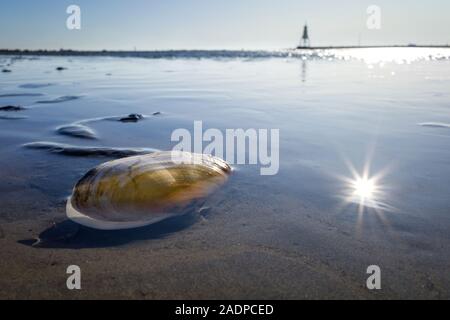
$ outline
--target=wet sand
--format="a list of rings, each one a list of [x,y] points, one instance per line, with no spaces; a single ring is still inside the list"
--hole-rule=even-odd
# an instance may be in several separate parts
[[[2,223],[2,246],[0,268],[2,273],[0,297],[4,299],[57,298],[96,299],[110,298],[119,299],[343,299],[447,298],[449,281],[445,276],[448,243],[444,243],[435,248],[424,238],[413,236],[405,230],[399,236],[387,235],[384,240],[367,237],[355,239],[353,225],[336,226],[333,220],[300,203],[290,203],[291,211],[281,221],[276,218],[281,213],[270,209],[271,200],[263,203],[255,210],[254,199],[242,197],[232,183],[224,192],[233,195],[233,199],[216,203],[217,199],[210,199],[208,204],[214,206],[206,217],[192,215],[132,231],[99,232],[81,227],[75,236],[67,240],[60,240],[38,247],[29,246],[40,232],[63,220],[64,208],[62,204],[44,212],[33,210],[41,218],[16,222]],[[365,270],[374,260],[379,261],[383,269],[383,290],[371,293],[364,287],[366,277]],[[82,272],[82,291],[69,291],[66,287],[66,267],[72,264],[80,265]],[[440,254],[440,259],[429,260],[429,256]],[[239,205],[240,211],[230,209]]]

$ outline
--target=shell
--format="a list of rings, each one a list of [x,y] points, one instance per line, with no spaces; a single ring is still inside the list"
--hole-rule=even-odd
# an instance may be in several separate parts
[[[68,218],[80,224],[93,228],[106,230],[134,228],[154,223],[164,219],[185,213],[185,209],[195,200],[204,198],[225,182],[231,172],[231,167],[223,160],[213,156],[177,151],[168,151],[124,158],[104,163],[91,170],[75,185],[72,195],[68,200],[66,210]]]

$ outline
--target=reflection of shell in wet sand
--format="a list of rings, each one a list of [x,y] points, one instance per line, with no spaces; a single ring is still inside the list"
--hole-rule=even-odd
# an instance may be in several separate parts
[[[72,194],[67,203],[67,215],[71,220],[89,227],[106,230],[134,228],[154,223],[170,217],[182,214],[184,210],[193,200],[205,197],[217,187],[226,181],[231,171],[230,167],[224,160],[208,155],[195,154],[178,151],[169,151],[125,158],[107,162],[89,171],[75,186]]]

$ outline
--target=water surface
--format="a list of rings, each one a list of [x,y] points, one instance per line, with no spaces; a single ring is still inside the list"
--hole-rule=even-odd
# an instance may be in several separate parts
[[[0,297],[70,297],[62,287],[65,265],[78,263],[86,269],[87,289],[78,297],[171,298],[399,298],[449,298],[450,190],[450,55],[449,49],[393,48],[256,54],[196,55],[136,57],[46,57],[13,59],[12,73],[0,74],[0,106],[21,105],[26,110],[0,113],[0,194],[1,260]],[[193,131],[194,120],[202,120],[204,128],[280,129],[280,172],[274,176],[260,176],[258,165],[238,165],[230,182],[206,202],[210,210],[205,216],[192,216],[129,232],[98,232],[85,228],[69,238],[41,248],[31,247],[26,240],[33,239],[56,223],[65,223],[64,202],[76,181],[93,166],[113,158],[103,154],[77,156],[22,147],[27,143],[48,142],[79,147],[170,149],[176,144],[170,140],[173,129],[184,128]],[[351,164],[360,175],[370,162],[369,176],[382,176],[378,182],[383,209],[363,208],[345,198],[349,185],[344,178],[352,178]],[[383,273],[383,290],[376,293],[365,291],[366,267],[372,264],[380,265]],[[59,134],[56,128],[81,122],[95,132],[95,139]],[[125,122],[107,120],[135,113],[148,115],[143,121]],[[44,281],[50,283],[45,294],[38,285]],[[0,56],[0,65],[10,62],[12,57]],[[28,271],[40,276],[30,279],[31,275],[20,276]],[[57,72],[59,65],[68,69]]]

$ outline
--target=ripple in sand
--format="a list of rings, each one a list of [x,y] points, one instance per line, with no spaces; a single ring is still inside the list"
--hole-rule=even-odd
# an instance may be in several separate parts
[[[95,122],[106,121],[118,121],[126,123],[129,122],[135,122],[149,118],[150,116],[146,115],[138,114],[128,114],[130,115],[113,116],[94,118],[86,119],[75,122],[75,124],[83,124]],[[163,114],[160,112],[155,112],[151,114],[153,115],[152,116],[158,116]]]
[[[71,156],[98,156],[113,157],[118,158],[136,155],[141,155],[150,153],[158,151],[157,149],[149,148],[126,148],[104,147],[78,146],[67,144],[58,143],[50,142],[42,141],[44,142],[35,142],[22,145],[27,148],[35,149],[39,149],[46,150],[52,153],[56,153]]]
[[[0,119],[3,120],[18,120],[27,119],[27,117],[25,116],[0,116]]]
[[[80,96],[63,96],[50,100],[44,100],[38,101],[35,103],[44,104],[50,104],[61,103],[70,101],[79,99],[82,97]]]
[[[424,123],[419,123],[420,126],[427,127],[444,128],[450,128],[450,124],[445,123],[433,122],[426,122]]]
[[[18,97],[34,97],[43,96],[43,94],[39,93],[11,93],[7,94],[0,94],[0,98]]]
[[[95,122],[104,121],[118,121],[126,123],[131,122],[137,122],[144,119],[150,117],[145,115],[139,114],[131,114],[123,116],[116,116],[96,118],[87,119],[78,121],[71,124],[61,126],[56,129],[57,133],[70,136],[89,139],[97,139],[97,135],[95,131],[87,126],[86,124]],[[156,112],[152,114],[155,116],[161,114],[160,112]]]
[[[134,123],[149,118],[149,116],[135,113],[133,114],[126,115],[112,116],[94,118],[82,120],[76,123],[87,123],[103,121],[117,121],[125,123],[130,123],[128,122]]]
[[[48,87],[54,85],[51,83],[41,83],[43,84],[35,83],[27,83],[29,84],[24,84],[19,86],[19,88],[30,89],[34,89]]]
[[[56,130],[59,134],[71,136],[81,138],[92,139],[96,139],[97,137],[95,131],[88,127],[84,125],[80,124],[70,124],[68,125],[61,126],[57,128],[56,129]]]

